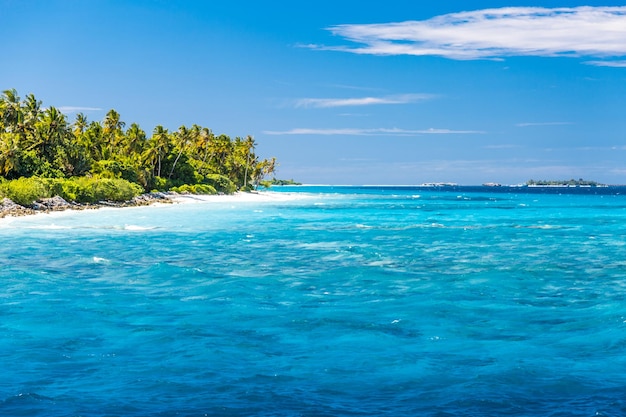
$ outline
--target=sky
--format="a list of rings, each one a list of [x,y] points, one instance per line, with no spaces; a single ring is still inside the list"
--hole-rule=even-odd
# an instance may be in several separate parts
[[[127,126],[137,122],[149,135],[158,124],[172,131],[195,123],[231,137],[253,135],[261,158],[277,157],[276,177],[311,184],[419,184],[429,182],[449,182],[471,185],[489,182],[516,184],[531,180],[587,179],[612,184],[626,184],[626,1],[517,1],[447,0],[442,2],[322,0],[302,2],[238,0],[221,1],[111,0],[0,0],[0,40],[0,90],[15,88],[22,98],[31,92],[46,106],[56,106],[73,121],[79,111],[92,120],[102,120],[109,109],[116,109]]]

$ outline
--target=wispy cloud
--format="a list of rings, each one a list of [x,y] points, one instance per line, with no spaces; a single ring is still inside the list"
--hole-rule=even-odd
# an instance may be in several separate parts
[[[590,61],[584,62],[585,64],[590,65],[596,66],[613,67],[621,68],[626,67],[626,60],[621,60],[617,61]]]
[[[626,151],[626,146],[622,145],[616,146],[589,146],[573,148],[576,150],[585,152],[592,151]]]
[[[309,45],[310,48],[350,52],[360,54],[391,55],[436,55],[458,60],[481,59],[496,59],[509,56],[538,56],[551,57],[560,56],[605,58],[626,56],[626,6],[612,7],[584,7],[566,8],[510,7],[456,13],[438,16],[428,20],[397,22],[377,24],[349,24],[333,26],[327,29],[332,33],[358,45],[350,46],[339,46]]]
[[[525,123],[519,123],[515,125],[518,127],[524,127],[543,126],[550,126],[567,125],[571,125],[574,123],[570,122],[527,122]]]
[[[362,106],[388,104],[405,104],[428,100],[434,98],[436,95],[428,94],[403,94],[401,95],[393,95],[378,97],[341,98],[304,98],[296,100],[295,107],[300,108],[328,108],[352,106]]]
[[[67,114],[82,112],[96,111],[100,111],[103,109],[99,108],[91,107],[69,106],[61,106],[57,108],[60,112]]]
[[[358,136],[418,136],[432,134],[484,134],[484,131],[462,130],[440,129],[411,130],[394,128],[377,128],[373,129],[351,128],[329,129],[296,128],[291,130],[281,131],[265,131],[262,133],[269,135],[335,135]]]

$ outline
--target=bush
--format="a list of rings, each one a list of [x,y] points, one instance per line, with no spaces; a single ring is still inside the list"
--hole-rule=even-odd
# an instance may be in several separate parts
[[[217,194],[217,190],[212,186],[205,184],[198,184],[195,186],[196,192],[196,194],[203,194],[210,195]]]
[[[169,189],[169,183],[166,178],[155,176],[152,180],[152,187],[150,187],[159,191],[165,191]]]
[[[233,194],[237,189],[236,185],[228,178],[222,175],[218,174],[209,174],[204,177],[203,183],[207,184],[213,187],[217,192],[221,192],[227,194]]]
[[[204,184],[199,184],[191,185],[186,184],[176,187],[172,187],[171,190],[172,191],[179,193],[202,194],[206,194],[210,195],[212,194],[216,194],[217,192],[214,187]]]
[[[106,160],[101,160],[93,163],[91,171],[97,176],[103,178],[121,178],[131,182],[139,182],[139,174],[137,169],[133,164],[128,161]]]
[[[68,192],[68,197],[75,193],[75,201],[83,203],[94,203],[100,201],[127,201],[143,192],[142,187],[137,184],[118,178],[79,177],[71,180],[75,184],[67,184],[64,188],[64,192]]]
[[[51,197],[50,191],[46,184],[45,180],[35,177],[28,178],[20,178],[15,180],[3,182],[0,185],[0,194],[23,206],[30,206],[39,199]]]

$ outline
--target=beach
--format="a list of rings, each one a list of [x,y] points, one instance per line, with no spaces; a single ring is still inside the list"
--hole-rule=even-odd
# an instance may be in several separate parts
[[[70,210],[89,210],[105,208],[121,208],[134,207],[158,204],[206,203],[215,202],[251,202],[274,201],[287,198],[287,194],[282,193],[278,194],[264,191],[254,191],[252,192],[237,192],[232,194],[206,195],[183,194],[172,192],[159,192],[143,194],[129,201],[123,202],[102,202],[94,204],[81,204],[68,202],[58,196],[36,202],[30,207],[21,206],[6,198],[0,201],[0,218],[41,214]]]

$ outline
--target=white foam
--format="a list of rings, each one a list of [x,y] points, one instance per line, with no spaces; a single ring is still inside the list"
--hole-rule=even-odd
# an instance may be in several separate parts
[[[237,192],[233,194],[225,195],[178,195],[170,197],[174,202],[181,203],[197,203],[216,202],[223,203],[246,202],[256,202],[289,201],[311,198],[313,197],[309,194],[304,193],[288,192],[257,191],[255,192]]]
[[[124,230],[133,231],[138,231],[153,230],[157,228],[155,227],[151,227],[135,225],[125,225],[124,228]]]
[[[28,229],[47,230],[55,230],[70,229],[70,227],[53,224],[46,224],[48,225],[29,226]]]

